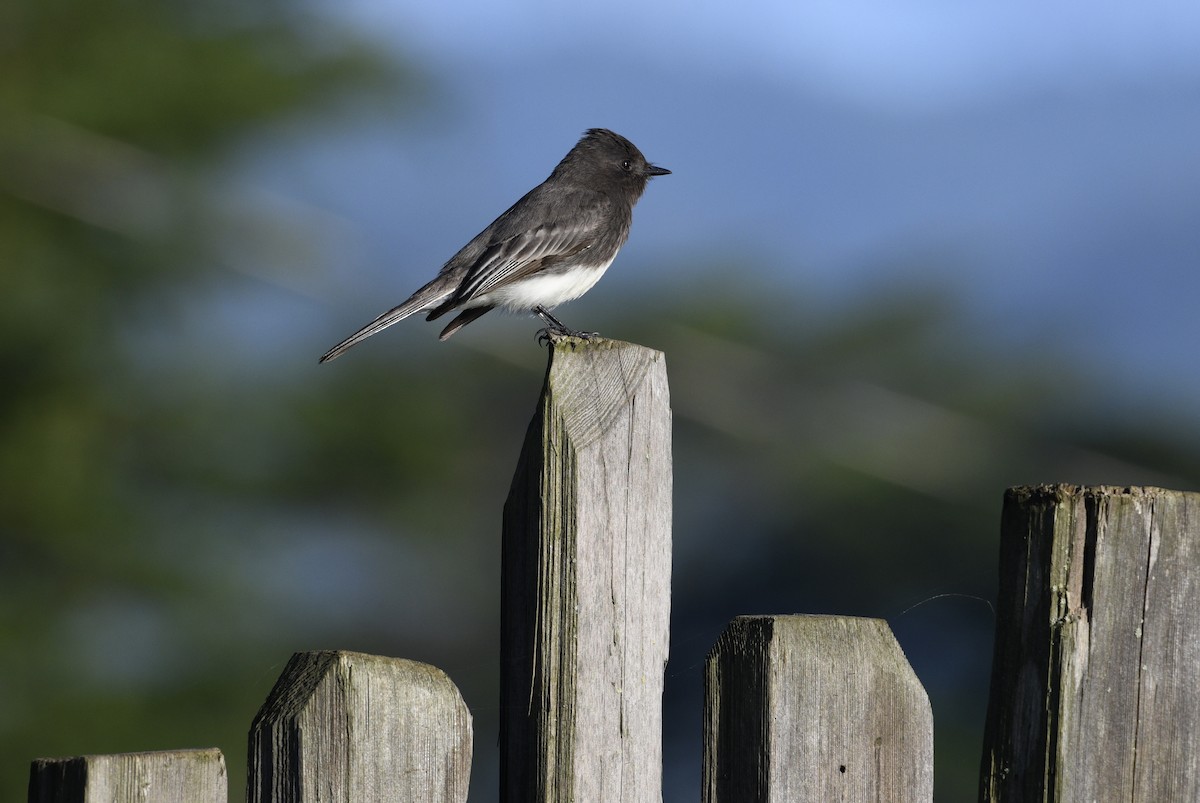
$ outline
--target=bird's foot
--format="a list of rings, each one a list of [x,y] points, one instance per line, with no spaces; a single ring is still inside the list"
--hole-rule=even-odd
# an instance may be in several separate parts
[[[551,326],[547,326],[537,331],[537,342],[541,345],[549,345],[568,338],[576,338],[584,340],[589,340],[601,337],[598,332],[587,332],[574,330],[564,327],[560,328]]]
[[[598,332],[586,332],[574,330],[568,327],[556,318],[544,307],[539,305],[532,310],[548,325],[544,328],[537,331],[537,339],[540,344],[547,345],[566,338],[576,338],[587,340],[599,337]]]

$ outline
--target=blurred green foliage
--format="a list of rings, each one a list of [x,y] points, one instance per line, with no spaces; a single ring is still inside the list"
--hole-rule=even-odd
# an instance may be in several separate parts
[[[0,798],[22,799],[28,760],[32,757],[221,741],[235,766],[243,761],[235,742],[260,691],[219,666],[232,656],[204,653],[229,636],[219,608],[197,611],[196,576],[183,565],[205,551],[194,539],[202,528],[176,527],[178,517],[195,514],[166,500],[186,480],[195,446],[184,439],[210,429],[203,397],[188,400],[155,391],[127,346],[129,325],[213,276],[212,198],[205,174],[258,125],[305,113],[352,92],[388,93],[405,82],[400,72],[361,43],[271,2],[193,3],[149,0],[13,0],[0,9],[0,470]],[[178,363],[151,381],[168,385],[189,371]],[[164,663],[162,644],[198,642]]]
[[[401,107],[412,78],[353,40],[279,3],[41,2],[22,0],[0,6],[0,727],[0,798],[21,798],[31,757],[218,745],[229,762],[233,801],[241,797],[246,727],[292,650],[344,647],[429,661],[446,669],[462,689],[476,719],[476,801],[494,796],[498,631],[499,513],[545,366],[528,321],[489,319],[444,345],[414,321],[318,370],[314,359],[342,330],[314,334],[322,309],[310,301],[287,334],[283,362],[257,343],[219,341],[182,323],[245,291],[247,279],[219,259],[231,239],[257,236],[257,222],[213,191],[207,177],[264,124],[315,113],[357,91]],[[939,799],[973,798],[988,672],[999,504],[1004,486],[1046,481],[1198,487],[1200,456],[1194,421],[1172,412],[1113,406],[1105,378],[1082,375],[1043,341],[999,349],[948,299],[916,287],[855,305],[809,305],[753,285],[754,267],[684,254],[692,280],[685,289],[646,290],[615,311],[588,300],[588,324],[666,351],[675,413],[676,556],[672,662],[668,670],[667,799],[694,799],[699,780],[700,665],[727,619],[742,613],[834,612],[888,617],[933,699],[937,719]]]

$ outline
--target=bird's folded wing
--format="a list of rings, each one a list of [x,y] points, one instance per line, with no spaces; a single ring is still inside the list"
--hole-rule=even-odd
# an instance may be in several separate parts
[[[560,220],[516,235],[490,245],[475,263],[455,294],[456,305],[522,279],[533,273],[577,256],[597,242],[595,224]]]

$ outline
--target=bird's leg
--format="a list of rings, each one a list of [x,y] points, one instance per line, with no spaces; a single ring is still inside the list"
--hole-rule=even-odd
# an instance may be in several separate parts
[[[543,305],[538,305],[533,308],[533,312],[539,316],[548,326],[538,331],[539,342],[543,340],[549,341],[561,337],[575,337],[587,340],[598,336],[597,332],[584,332],[571,329],[556,318]]]
[[[570,335],[575,333],[573,331],[554,316],[542,305],[537,305],[533,310],[547,325],[547,329],[551,330],[559,334]]]

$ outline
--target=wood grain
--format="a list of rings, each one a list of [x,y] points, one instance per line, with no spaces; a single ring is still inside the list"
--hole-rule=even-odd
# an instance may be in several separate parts
[[[472,746],[471,718],[456,687],[441,670],[420,662],[341,651],[295,653],[254,720],[250,732],[247,800],[253,803],[382,803],[389,800],[410,803],[463,803],[467,798]]]
[[[844,803],[927,803],[933,799],[933,722],[929,700],[887,625],[883,620],[830,616],[747,616],[734,619],[711,651],[706,664],[704,731],[703,798],[704,803],[790,803],[840,801]]]
[[[1200,800],[1200,494],[1149,488],[1054,486],[1018,487],[1006,493],[1002,526],[998,627],[981,778],[982,801],[1119,801],[1141,803]]]
[[[661,801],[662,690],[669,635],[671,549],[671,420],[665,364],[662,353],[631,344],[599,339],[554,342],[543,393],[528,432],[504,512],[502,585],[501,798],[508,803],[554,801],[625,803]]]
[[[224,757],[218,749],[207,749],[95,755],[39,760],[32,761],[28,803],[227,803],[228,784]]]

